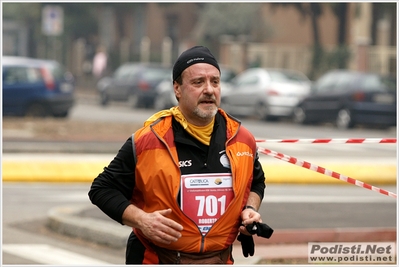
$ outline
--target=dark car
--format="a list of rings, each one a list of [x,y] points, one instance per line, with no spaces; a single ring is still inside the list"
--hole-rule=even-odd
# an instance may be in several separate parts
[[[345,70],[332,70],[320,77],[312,86],[311,93],[300,102],[294,110],[293,116],[293,120],[297,123],[303,124],[308,123],[318,123],[333,122],[337,127],[342,129],[351,128],[358,124],[369,125],[378,125],[383,128],[385,128],[396,125],[396,78],[383,76],[373,73]]]
[[[161,81],[171,77],[172,73],[171,67],[156,63],[138,63],[134,62],[132,63],[126,63],[117,68],[112,77],[105,77],[98,82],[97,87],[100,94],[101,104],[106,106],[111,101],[128,101],[132,107],[144,106],[145,107],[152,107],[153,105],[156,92],[155,88]]]
[[[67,117],[69,110],[73,107],[75,84],[74,79],[71,73],[65,70],[63,66],[54,60],[36,59],[32,58],[8,56],[2,56],[3,77],[2,81],[3,101],[3,115],[24,116],[33,116],[42,117],[46,116]]]

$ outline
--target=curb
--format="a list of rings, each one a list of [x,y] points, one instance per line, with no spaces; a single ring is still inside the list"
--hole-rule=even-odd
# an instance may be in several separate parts
[[[332,162],[321,163],[319,166],[331,171],[338,173],[369,184],[396,185],[397,175],[397,167],[395,163],[385,163],[372,163],[366,162],[360,163],[340,162],[342,163]],[[348,184],[338,179],[316,171],[288,163],[279,164],[261,163],[266,176],[266,183],[282,183],[305,184],[315,183],[316,184]]]
[[[78,216],[80,212],[90,207],[85,205],[83,206],[62,206],[51,209],[48,213],[47,226],[52,230],[58,233],[74,237],[78,237],[88,241],[116,248],[124,248],[126,245],[127,239],[131,232],[131,228],[119,224],[97,219],[89,218],[83,218]]]
[[[117,248],[125,248],[128,237],[131,231],[130,227],[124,226],[112,221],[108,221],[86,217],[79,216],[83,211],[94,207],[90,205],[80,205],[76,206],[58,206],[48,211],[47,226],[52,230],[62,234],[81,238],[93,242]],[[391,228],[344,228],[322,229],[275,229],[275,231],[270,239],[265,239],[254,235],[254,243],[260,245],[303,244],[310,242],[365,242],[396,241],[396,228]],[[235,245],[240,245],[239,241],[235,241]]]
[[[19,155],[14,155],[4,154],[2,164],[2,176],[3,182],[74,182],[91,183],[95,177],[97,177],[109,163],[113,159],[114,155],[106,154],[99,156],[87,154],[53,154],[49,155],[41,154],[32,156],[27,154]],[[351,163],[347,161],[337,162],[326,162],[320,165],[325,168],[369,184],[373,184],[396,185],[397,171],[397,167],[395,162],[391,160],[384,160],[372,163],[368,161]],[[262,165],[266,176],[266,183],[319,184],[346,184],[345,182],[315,171],[304,168],[285,162],[278,163],[268,160],[261,160]]]
[[[257,244],[293,244],[313,242],[369,242],[396,241],[397,233],[397,229],[393,227],[374,227],[372,228],[343,228],[321,229],[290,229],[278,230],[273,233],[273,237],[269,240],[255,236],[253,241]]]

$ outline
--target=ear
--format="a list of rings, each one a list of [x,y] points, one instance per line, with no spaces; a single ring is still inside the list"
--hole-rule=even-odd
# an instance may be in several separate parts
[[[174,92],[176,97],[179,98],[181,97],[181,86],[178,82],[174,81],[173,84]]]

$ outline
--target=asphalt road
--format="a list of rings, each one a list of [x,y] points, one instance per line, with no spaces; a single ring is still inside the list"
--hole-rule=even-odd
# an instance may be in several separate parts
[[[3,264],[47,264],[53,264],[61,261],[65,264],[73,264],[76,260],[92,265],[102,265],[97,262],[105,262],[122,265],[124,249],[117,249],[87,242],[78,238],[74,238],[57,234],[46,228],[46,220],[49,210],[56,207],[66,207],[91,206],[87,196],[89,184],[72,184],[54,183],[50,184],[36,183],[4,183],[3,188]],[[277,231],[291,229],[301,230],[312,229],[347,228],[396,227],[396,200],[391,198],[352,186],[308,185],[288,185],[269,185],[266,191],[266,195],[260,211],[265,222]],[[93,206],[88,213],[81,215],[104,220],[112,221]],[[57,259],[45,257],[37,258],[42,250],[52,252]],[[17,254],[22,251],[27,246],[31,249],[23,255]],[[66,252],[74,254],[69,258]],[[394,186],[387,188],[394,191]],[[19,252],[14,250],[19,248]]]
[[[44,122],[36,121],[29,123],[20,122],[14,129],[7,129],[3,122],[3,152],[9,153],[22,151],[33,152],[44,152],[93,153],[115,153],[126,139],[148,118],[157,111],[149,109],[132,109],[125,103],[115,102],[106,107],[99,106],[97,97],[90,94],[90,97],[80,97],[66,120],[56,122],[48,119]],[[384,130],[369,128],[357,128],[345,131],[339,130],[331,125],[312,125],[306,126],[296,125],[286,120],[270,122],[241,118],[242,124],[250,130],[256,138],[269,140],[278,139],[306,139],[329,138],[337,139],[358,138],[397,138],[396,127]],[[323,157],[332,159],[337,158],[363,159],[367,158],[380,159],[395,159],[397,150],[395,144],[303,144],[259,143],[260,146],[279,152],[303,159],[310,159]],[[48,137],[34,138],[35,134],[44,135],[43,131],[31,132],[37,127],[52,127],[60,130],[49,128],[48,132],[53,131],[57,138],[56,140],[52,136]],[[56,141],[56,145],[51,142]]]
[[[78,238],[74,238],[53,232],[46,227],[48,215],[48,213],[52,208],[65,205],[75,206],[89,203],[87,196],[89,184],[80,184],[70,183],[64,184],[60,183],[56,184],[40,183],[5,183],[2,187],[2,248],[3,254],[2,261],[2,265],[15,264],[22,265],[29,264],[27,265],[49,264],[54,266],[69,265],[81,265],[97,266],[106,264],[124,264],[124,249],[117,249],[92,243]]]
[[[290,185],[268,184],[265,192],[265,196],[261,207],[260,212],[264,221],[277,229],[327,229],[331,228],[392,227],[396,227],[396,199],[377,194],[373,192],[352,186],[322,185]],[[82,213],[82,216],[90,217],[112,221],[98,209],[88,209]],[[397,188],[392,186],[385,187],[395,193]]]

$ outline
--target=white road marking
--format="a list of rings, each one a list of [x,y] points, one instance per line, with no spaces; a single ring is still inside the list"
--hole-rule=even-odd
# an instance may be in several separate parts
[[[85,202],[89,202],[89,198],[87,192],[82,192],[84,193],[78,192],[74,193],[72,192],[70,193],[66,193],[62,195],[51,195],[43,196],[40,198],[44,201],[49,202],[69,202],[73,203],[77,202],[80,203]]]
[[[52,246],[44,244],[3,244],[2,247],[3,252],[7,253],[23,258],[31,260],[40,264],[57,265],[110,265],[110,263],[98,260],[85,256],[72,252]]]
[[[321,196],[299,195],[265,195],[263,201],[263,202],[268,203],[395,203],[396,199],[386,196],[379,197],[361,196]]]

